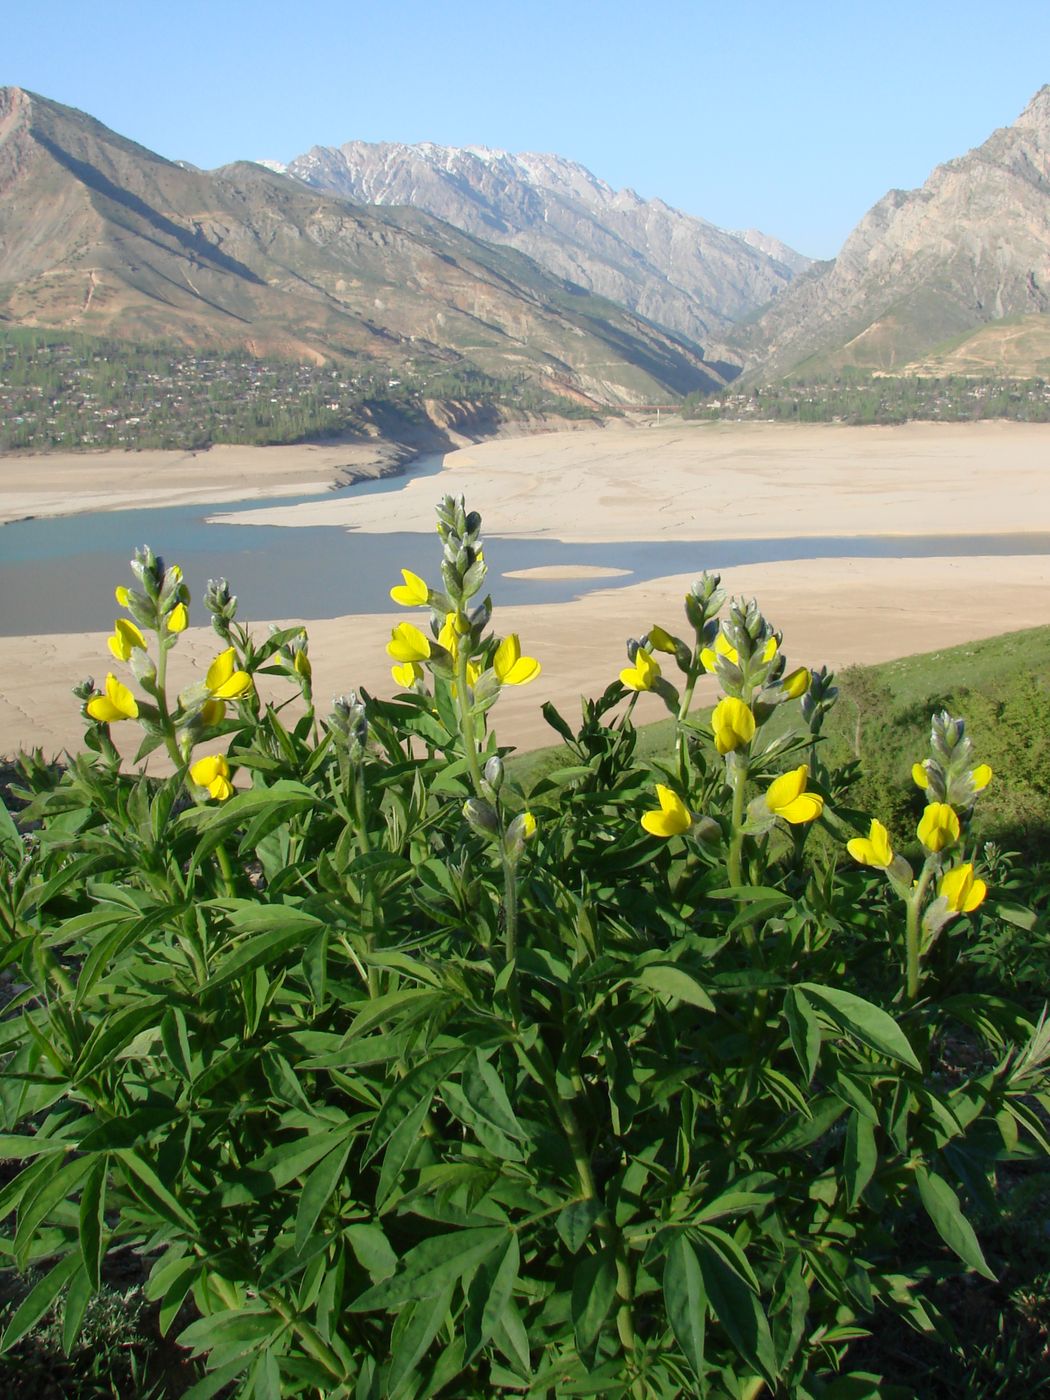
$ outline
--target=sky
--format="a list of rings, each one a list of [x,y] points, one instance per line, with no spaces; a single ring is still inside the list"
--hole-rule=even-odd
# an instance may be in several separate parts
[[[1014,119],[1050,76],[1050,0],[953,0],[848,0],[638,3],[634,0],[457,0],[369,0],[51,0],[45,7],[9,3],[0,30],[0,85],[17,85],[82,110],[159,154],[210,168],[239,159],[290,159],[313,147],[355,139],[487,146],[505,150],[554,152],[582,163],[602,179],[732,229],[757,228],[814,257],[833,257],[856,222],[888,189],[918,187],[938,163],[962,154]]]

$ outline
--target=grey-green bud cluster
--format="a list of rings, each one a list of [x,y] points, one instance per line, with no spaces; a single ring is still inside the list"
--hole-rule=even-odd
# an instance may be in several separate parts
[[[972,742],[966,733],[964,720],[950,716],[945,710],[931,716],[931,755],[921,763],[927,779],[927,796],[929,801],[946,803],[956,808],[964,809],[972,805],[980,789],[974,783],[974,759]]]
[[[443,554],[440,568],[445,590],[454,610],[465,611],[468,601],[480,591],[487,572],[483,557],[480,537],[481,517],[477,511],[466,512],[464,497],[444,496],[437,508],[437,529],[443,545]]]
[[[204,600],[205,607],[211,613],[213,628],[219,636],[225,640],[229,640],[230,626],[236,616],[238,601],[236,596],[231,593],[228,581],[224,577],[217,580],[208,579]]]
[[[182,571],[177,565],[165,566],[164,562],[147,544],[135,550],[130,566],[143,591],[128,589],[126,605],[134,620],[141,628],[157,630],[165,642],[174,642],[174,634],[167,633],[167,621],[179,604],[188,607],[191,595],[184,581]]]
[[[813,735],[817,735],[821,731],[825,717],[837,701],[839,693],[838,688],[833,684],[834,673],[825,665],[811,672],[809,690],[801,697],[801,710],[803,718]]]
[[[367,741],[368,725],[366,706],[353,690],[348,694],[333,698],[332,709],[327,720],[327,726],[340,742],[344,744],[353,757],[361,753]]]
[[[716,618],[724,604],[726,595],[720,586],[721,578],[719,574],[706,571],[691,583],[685,602],[687,617],[699,636],[709,622]]]

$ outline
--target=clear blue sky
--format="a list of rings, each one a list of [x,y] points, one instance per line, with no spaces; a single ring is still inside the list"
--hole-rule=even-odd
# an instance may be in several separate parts
[[[729,228],[757,227],[814,256],[833,256],[856,221],[888,188],[920,185],[934,165],[981,143],[996,127],[1009,124],[1050,76],[1050,1],[841,0],[663,3],[467,0],[279,0],[51,0],[45,7],[8,3],[0,33],[0,84],[16,84],[81,109],[155,151],[209,168],[240,158],[290,159],[317,144],[338,144],[349,139],[419,141],[556,152],[579,161],[615,187],[626,186]]]

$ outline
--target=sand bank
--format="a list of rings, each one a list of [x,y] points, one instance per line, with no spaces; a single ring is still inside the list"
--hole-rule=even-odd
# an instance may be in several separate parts
[[[544,536],[570,541],[737,539],[773,537],[1035,532],[1050,531],[1050,426],[1002,422],[955,424],[914,423],[895,427],[850,428],[835,425],[697,424],[671,423],[651,428],[620,426],[473,445],[448,454],[439,478],[408,479],[395,496],[354,497],[352,493],[309,503],[223,516],[246,523],[293,526],[338,525],[369,531],[430,531],[439,493],[464,494],[470,507],[482,512],[487,535]]]
[[[1004,558],[826,559],[736,567],[724,573],[724,583],[733,594],[756,595],[771,621],[783,630],[789,663],[841,666],[932,650],[1050,621],[1050,558],[1013,556]],[[673,632],[685,630],[681,601],[691,576],[684,575],[592,594],[576,602],[538,607],[497,607],[493,625],[502,633],[519,631],[524,649],[542,660],[543,674],[529,686],[506,689],[491,715],[501,742],[529,749],[555,740],[539,711],[548,698],[574,723],[579,714],[579,695],[598,695],[626,663],[625,641],[658,622]],[[100,680],[112,664],[101,634],[0,639],[4,679],[0,700],[0,752],[39,744],[48,755],[78,744],[82,726],[70,686],[89,673]],[[309,624],[316,694],[323,709],[330,697],[360,684],[379,695],[394,693],[384,648],[393,625],[408,615],[404,611],[319,621]],[[218,644],[207,629],[190,629],[171,657],[176,685],[202,673]],[[658,699],[642,695],[636,712],[639,723],[664,717]],[[700,703],[714,696],[713,684],[697,693]]]
[[[252,498],[327,492],[348,482],[392,473],[413,456],[413,450],[394,443],[354,443],[339,445],[328,444],[269,447],[217,446],[197,452],[161,451],[0,455],[0,524],[21,519],[145,507],[241,500]]]

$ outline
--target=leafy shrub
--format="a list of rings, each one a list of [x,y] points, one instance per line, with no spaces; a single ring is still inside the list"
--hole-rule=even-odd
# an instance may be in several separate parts
[[[108,1251],[129,1247],[144,1258],[162,1333],[193,1312],[177,1339],[209,1368],[189,1395],[369,1397],[889,1395],[876,1374],[846,1369],[873,1319],[896,1317],[923,1335],[950,1335],[933,1299],[935,1282],[967,1270],[993,1278],[969,1214],[993,1208],[997,1165],[1045,1153],[1047,1028],[1004,998],[946,991],[957,950],[980,945],[998,917],[966,832],[975,802],[992,780],[958,721],[940,715],[915,780],[926,796],[914,871],[878,821],[858,823],[841,804],[842,779],[821,760],[821,728],[837,694],[829,674],[787,669],[781,639],[752,602],[726,605],[716,576],[699,578],[686,598],[686,639],[654,626],[576,730],[546,709],[576,760],[520,793],[487,720],[502,691],[539,673],[517,637],[493,636],[479,517],[449,497],[438,508],[441,588],[408,571],[392,596],[429,622],[393,629],[395,699],[348,695],[317,719],[306,636],[295,628],[253,641],[223,580],[204,597],[223,648],[201,681],[172,696],[166,663],[190,617],[182,571],[141,550],[109,648],[131,675],[81,687],[86,747],[60,776],[29,764],[25,812],[3,823],[2,958],[20,985],[0,1024],[2,1156],[18,1165],[0,1194],[7,1267],[42,1271],[5,1328],[9,1349],[62,1297],[64,1342],[74,1346]],[[676,722],[673,749],[656,765],[637,761],[630,699],[643,689],[661,694]],[[140,727],[139,758],[163,747],[174,771],[165,779],[125,771],[112,726]],[[707,727],[691,711],[696,679],[710,669],[726,692]],[[261,700],[259,676],[282,676],[298,706]],[[817,822],[835,860],[806,853]]]

